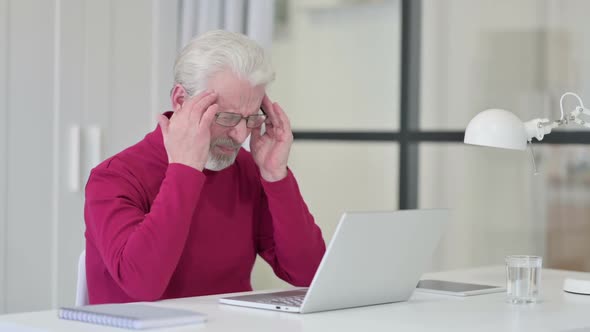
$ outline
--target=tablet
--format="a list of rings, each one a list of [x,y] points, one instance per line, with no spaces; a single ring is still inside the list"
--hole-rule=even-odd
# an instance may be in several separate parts
[[[489,285],[454,282],[438,280],[420,280],[416,289],[416,291],[440,294],[458,296],[467,296],[491,293],[503,292],[506,290],[504,287]]]

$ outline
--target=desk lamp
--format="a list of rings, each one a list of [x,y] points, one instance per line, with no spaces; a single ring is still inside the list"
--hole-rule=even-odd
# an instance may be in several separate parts
[[[552,129],[572,123],[575,123],[581,126],[590,128],[590,123],[580,118],[581,114],[590,116],[590,110],[585,108],[580,97],[576,93],[567,92],[562,95],[560,99],[561,119],[552,121],[544,118],[539,118],[524,122],[511,112],[500,109],[488,109],[476,115],[469,123],[466,129],[463,143],[483,146],[519,150],[526,150],[527,143],[532,143],[533,137],[540,141],[545,135],[550,134]],[[590,280],[583,280],[566,278],[563,287],[564,291],[579,294],[590,295]],[[569,114],[565,115],[563,108],[563,100],[567,95],[576,97],[579,103]],[[532,149],[532,144],[530,144],[534,170],[535,174],[538,174]]]

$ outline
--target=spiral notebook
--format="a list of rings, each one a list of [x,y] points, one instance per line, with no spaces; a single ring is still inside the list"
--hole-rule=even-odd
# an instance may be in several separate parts
[[[130,329],[144,329],[202,323],[206,321],[206,315],[198,312],[180,309],[161,307],[144,304],[104,304],[100,305],[93,305],[64,308],[59,308],[58,315],[59,319],[71,320],[90,323]]]

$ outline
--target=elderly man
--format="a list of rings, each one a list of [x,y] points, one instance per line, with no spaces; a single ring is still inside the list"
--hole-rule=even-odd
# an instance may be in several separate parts
[[[251,290],[250,277],[257,253],[270,264],[278,277],[296,286],[309,285],[324,253],[325,246],[321,233],[300,194],[296,180],[287,165],[293,139],[289,119],[278,103],[273,103],[265,93],[266,85],[274,79],[274,73],[267,57],[261,47],[243,35],[222,31],[213,31],[202,35],[190,42],[178,56],[174,68],[175,84],[171,93],[172,111],[160,116],[158,127],[141,141],[103,162],[92,171],[86,187],[85,215],[86,231],[86,260],[89,300],[90,304],[154,300]],[[250,134],[250,153],[240,146]]]

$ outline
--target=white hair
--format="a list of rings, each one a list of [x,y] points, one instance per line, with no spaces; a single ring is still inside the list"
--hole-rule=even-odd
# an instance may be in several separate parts
[[[266,85],[274,80],[275,74],[271,64],[269,56],[262,47],[252,40],[241,34],[220,30],[214,30],[205,33],[193,39],[188,43],[177,57],[174,66],[174,83],[182,85],[190,97],[206,89],[207,80],[214,74],[225,69],[229,69],[241,78],[249,81],[253,86]]]

